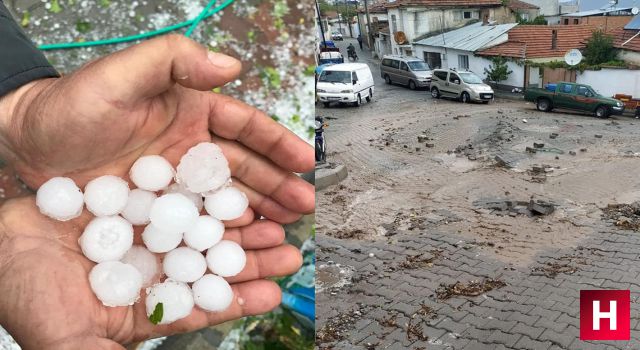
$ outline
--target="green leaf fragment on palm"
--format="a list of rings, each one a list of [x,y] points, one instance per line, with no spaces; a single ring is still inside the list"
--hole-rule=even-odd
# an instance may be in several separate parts
[[[156,325],[162,321],[163,315],[163,303],[157,303],[153,312],[149,317],[150,322]]]
[[[58,1],[59,0],[52,0],[51,5],[50,11],[53,13],[59,13],[63,10],[62,9]]]

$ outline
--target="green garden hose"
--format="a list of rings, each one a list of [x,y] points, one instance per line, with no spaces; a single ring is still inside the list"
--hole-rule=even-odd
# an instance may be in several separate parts
[[[39,46],[39,49],[44,50],[56,50],[98,46],[105,45],[109,45],[134,41],[146,39],[171,32],[184,27],[189,27],[185,35],[190,36],[198,25],[200,23],[205,19],[210,17],[226,8],[234,2],[234,0],[226,0],[216,7],[212,8],[216,1],[217,0],[211,0],[198,17],[190,20],[156,30],[130,36],[113,38],[95,41],[49,44]]]

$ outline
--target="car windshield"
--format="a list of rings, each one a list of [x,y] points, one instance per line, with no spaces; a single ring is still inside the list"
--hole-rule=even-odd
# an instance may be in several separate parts
[[[325,70],[322,74],[319,79],[320,82],[336,83],[340,83],[349,84],[351,81],[351,73],[346,71],[329,71]]]
[[[420,61],[411,61],[413,62],[408,62],[408,64],[411,70],[414,71],[426,71],[430,70],[428,65],[424,62]]]
[[[473,73],[459,73],[459,74],[464,82],[470,84],[483,84],[483,82],[480,77],[479,77]]]

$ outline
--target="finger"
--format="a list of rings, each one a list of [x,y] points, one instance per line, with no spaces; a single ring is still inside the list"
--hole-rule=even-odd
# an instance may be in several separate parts
[[[286,276],[294,273],[300,269],[303,260],[300,251],[295,247],[291,245],[282,245],[277,247],[258,250],[250,250],[246,252],[247,261],[244,269],[237,275],[226,279],[230,283],[236,283],[265,278]]]
[[[292,173],[278,167],[267,159],[253,152],[236,142],[214,137],[214,142],[220,146],[225,156],[229,161],[229,165],[233,176],[239,179],[247,186],[271,198],[289,210],[299,213],[312,213],[315,206],[315,188],[310,184]]]
[[[209,127],[214,134],[229,140],[237,140],[246,146],[270,159],[280,166],[288,170],[301,173],[311,171],[315,165],[315,153],[311,146],[284,127],[262,112],[241,102],[226,96],[218,94],[211,94],[210,99],[211,103],[209,121]]]
[[[288,209],[269,197],[247,186],[239,180],[235,179],[234,178],[233,185],[242,191],[247,195],[251,208],[259,215],[282,224],[286,224],[296,222],[302,215],[294,211]]]
[[[234,299],[228,309],[222,312],[207,312],[197,307],[194,308],[191,314],[187,317],[167,325],[154,325],[147,319],[144,303],[138,303],[134,306],[136,335],[134,340],[142,340],[152,337],[165,336],[173,334],[191,332],[202,328],[219,324],[228,321],[248,316],[263,314],[272,310],[280,304],[281,300],[281,291],[278,285],[274,282],[266,280],[255,280],[231,285],[234,293]]]
[[[108,92],[107,97],[123,107],[128,107],[140,100],[155,96],[167,90],[176,83],[186,87],[203,91],[223,85],[237,77],[241,69],[240,61],[219,53],[209,52],[206,48],[183,36],[177,35],[165,35],[131,47],[94,62],[81,71],[82,77],[90,81],[99,82],[100,91]]]
[[[233,241],[241,245],[246,250],[251,250],[269,248],[281,245],[285,238],[285,233],[282,226],[274,222],[266,220],[257,220],[250,225],[238,228],[227,229],[224,234],[224,239]]]

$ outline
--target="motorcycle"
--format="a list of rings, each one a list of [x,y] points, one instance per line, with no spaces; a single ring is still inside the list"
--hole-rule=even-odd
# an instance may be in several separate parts
[[[315,159],[317,163],[322,164],[326,163],[326,142],[324,136],[324,130],[328,125],[324,123],[324,118],[320,116],[316,116],[315,119]]]
[[[354,50],[353,52],[349,52],[348,55],[349,60],[358,61],[358,56],[356,52]]]

